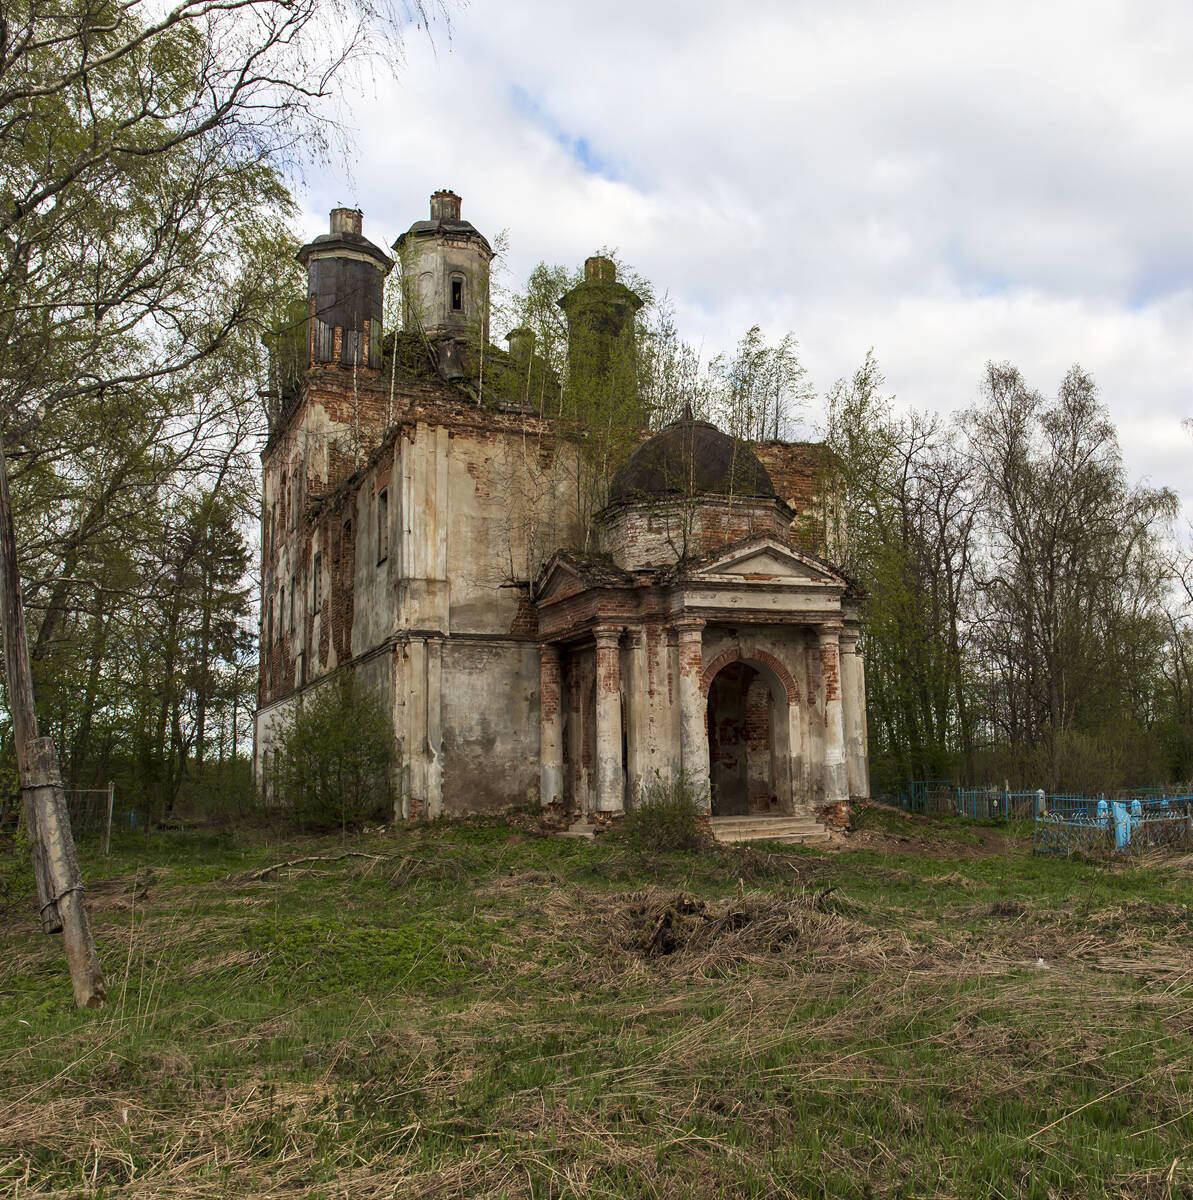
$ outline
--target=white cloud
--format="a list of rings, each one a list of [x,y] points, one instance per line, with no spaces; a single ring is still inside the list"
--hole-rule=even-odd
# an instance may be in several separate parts
[[[711,353],[730,345],[755,320],[773,333],[794,329],[819,387],[853,370],[871,344],[902,403],[943,410],[971,403],[985,359],[1011,359],[1041,391],[1052,391],[1073,360],[1093,372],[1118,423],[1131,472],[1181,488],[1192,446],[1178,425],[1193,409],[1184,361],[1193,335],[1193,229],[1186,200],[1193,190],[1193,77],[1187,68],[1193,9],[1171,0],[1014,2],[984,8],[947,2],[764,0],[737,9],[707,0],[610,0],[598,8],[549,0],[475,2],[457,14],[451,42],[411,40],[401,78],[361,89],[350,105],[359,126],[353,178],[315,176],[304,196],[313,233],[334,203],[359,202],[371,237],[387,242],[425,213],[429,192],[446,185],[463,194],[465,215],[487,233],[510,229],[512,277],[520,279],[539,258],[576,264],[599,245],[610,244],[676,301],[688,335]]]

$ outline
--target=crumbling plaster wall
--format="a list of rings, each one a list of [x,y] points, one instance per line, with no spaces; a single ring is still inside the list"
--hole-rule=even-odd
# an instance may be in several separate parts
[[[275,620],[274,644],[263,648],[263,706],[348,664],[363,662],[384,650],[388,669],[376,679],[393,711],[404,810],[434,814],[496,806],[534,793],[538,773],[537,630],[528,587],[549,549],[578,535],[569,447],[556,445],[550,426],[529,414],[491,412],[399,390],[394,401],[395,425],[388,438],[366,437],[372,448],[359,467],[344,451],[343,395],[314,397],[288,435],[269,446],[265,458],[266,522],[274,498],[288,512],[295,469],[308,486],[295,526],[281,520],[264,559],[266,588],[297,587],[296,628]],[[369,393],[370,421],[383,420],[390,397],[375,387]]]
[[[538,701],[539,666],[537,645],[523,643],[453,639],[444,646],[442,701],[443,805],[444,812],[461,812],[500,808],[513,803],[537,801],[539,788],[539,724]]]

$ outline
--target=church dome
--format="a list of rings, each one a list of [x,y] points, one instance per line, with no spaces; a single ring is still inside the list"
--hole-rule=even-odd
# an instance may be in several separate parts
[[[629,501],[680,495],[712,494],[774,498],[776,493],[768,472],[746,443],[723,432],[711,423],[693,419],[689,409],[681,419],[670,424],[638,447],[615,475],[610,490],[610,501]]]

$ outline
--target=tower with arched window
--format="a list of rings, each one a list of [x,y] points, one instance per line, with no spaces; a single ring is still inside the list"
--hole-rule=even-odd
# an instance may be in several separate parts
[[[485,344],[488,340],[489,270],[494,253],[487,239],[473,225],[461,217],[461,197],[450,190],[439,190],[431,195],[429,219],[415,222],[393,245],[401,266],[403,293],[403,325],[408,330],[419,330],[436,349],[439,372],[448,381],[465,377],[469,346]]]

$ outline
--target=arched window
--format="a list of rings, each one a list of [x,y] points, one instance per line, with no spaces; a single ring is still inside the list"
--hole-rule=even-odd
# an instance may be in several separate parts
[[[377,521],[378,525],[378,555],[377,560],[379,564],[387,559],[389,550],[389,524],[388,493],[387,489],[381,489],[378,495]]]

